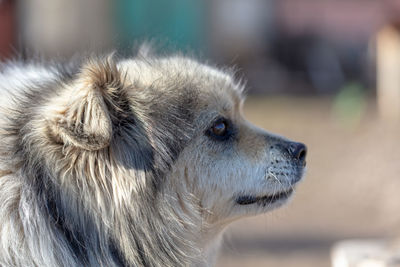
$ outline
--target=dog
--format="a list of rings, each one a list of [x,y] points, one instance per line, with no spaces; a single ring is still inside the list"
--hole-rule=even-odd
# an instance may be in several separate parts
[[[229,69],[223,71],[180,55],[162,57],[147,55],[124,59],[111,56],[82,58],[79,62],[62,64],[26,62],[10,62],[0,66],[0,89],[2,96],[0,105],[0,266],[213,266],[222,233],[228,224],[240,218],[264,213],[285,204],[302,178],[305,168],[306,146],[267,132],[252,125],[244,119],[242,112],[244,86]]]

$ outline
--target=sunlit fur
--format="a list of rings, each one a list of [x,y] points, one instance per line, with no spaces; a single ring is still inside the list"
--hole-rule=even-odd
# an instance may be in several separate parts
[[[241,194],[267,195],[291,189],[302,174],[294,160],[288,158],[284,151],[274,149],[272,144],[288,144],[287,140],[270,134],[249,124],[241,115],[242,85],[234,80],[231,74],[180,56],[159,58],[147,54],[131,59],[116,60],[111,56],[84,59],[80,62],[65,65],[11,62],[0,66],[0,168],[0,266],[204,266],[213,264],[222,231],[229,222],[241,217],[265,212],[283,204],[284,200],[274,204],[239,206],[234,199]],[[229,118],[235,126],[235,136],[227,142],[217,142],[205,134],[217,116]]]

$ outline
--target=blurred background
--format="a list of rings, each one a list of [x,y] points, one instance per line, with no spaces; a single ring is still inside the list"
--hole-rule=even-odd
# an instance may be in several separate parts
[[[240,221],[232,225],[227,232],[217,265],[221,267],[248,266],[319,267],[330,266],[330,249],[335,242],[349,238],[400,238],[400,146],[399,142],[400,92],[400,0],[206,0],[202,1],[172,0],[0,0],[0,61],[35,52],[47,58],[74,56],[78,51],[88,49],[101,51],[116,47],[121,54],[134,54],[133,48],[144,41],[152,41],[162,53],[180,51],[220,66],[236,66],[239,74],[247,80],[248,98],[245,107],[245,115],[252,122],[268,130],[307,144],[309,149],[307,178],[299,187],[292,203],[286,207],[272,213]]]

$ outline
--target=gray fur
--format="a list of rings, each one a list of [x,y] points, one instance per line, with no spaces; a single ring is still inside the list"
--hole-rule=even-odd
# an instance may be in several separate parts
[[[147,55],[134,59],[116,62],[112,57],[86,59],[79,63],[66,66],[10,63],[2,67],[0,75],[0,91],[4,93],[0,108],[0,266],[185,266],[206,264],[203,235],[212,235],[208,210],[195,187],[194,174],[187,174],[194,162],[187,165],[184,155],[197,155],[198,151],[189,152],[194,142],[208,142],[204,134],[215,111],[209,111],[208,100],[228,93],[241,97],[241,86],[229,75],[181,57],[155,58]]]

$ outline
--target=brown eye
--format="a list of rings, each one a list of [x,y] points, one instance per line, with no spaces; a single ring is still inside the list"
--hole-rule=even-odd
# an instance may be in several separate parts
[[[219,121],[214,124],[211,129],[213,134],[216,136],[224,136],[226,134],[227,130],[227,126],[225,121]]]
[[[205,133],[206,135],[215,140],[220,141],[224,141],[230,139],[230,138],[234,133],[234,129],[235,129],[230,120],[224,118],[220,118],[216,120],[215,120],[208,130]]]

